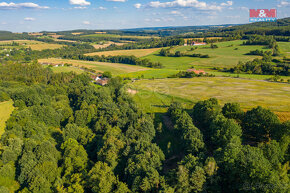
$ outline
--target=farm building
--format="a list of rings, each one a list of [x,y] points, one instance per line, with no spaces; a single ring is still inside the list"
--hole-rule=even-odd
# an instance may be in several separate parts
[[[206,45],[206,43],[204,42],[197,42],[193,41],[192,44],[193,45],[197,46],[198,45]]]
[[[97,80],[96,79],[96,84],[103,86],[108,84],[109,79],[107,78],[102,78]]]
[[[109,79],[107,78],[102,77],[102,74],[99,74],[95,75],[91,75],[91,77],[95,82],[97,84],[103,86],[107,84],[108,84]]]
[[[206,45],[206,43],[204,42],[190,41],[188,41],[188,42],[183,45],[186,46],[190,46],[188,45],[193,46],[194,45],[195,46],[202,45]]]
[[[189,69],[188,68],[187,72],[193,72],[198,75],[201,74],[205,75],[207,73],[203,70]]]

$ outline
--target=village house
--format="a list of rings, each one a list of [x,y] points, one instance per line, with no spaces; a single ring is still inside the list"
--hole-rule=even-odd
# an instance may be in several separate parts
[[[188,68],[187,72],[192,72],[198,75],[203,74],[204,75],[207,73],[203,70],[189,69]]]
[[[104,77],[102,77],[102,74],[99,74],[95,75],[91,75],[91,77],[95,82],[97,84],[103,86],[107,84],[108,84],[109,79]]]
[[[204,45],[208,45],[204,42],[199,42],[194,41],[186,43],[185,42],[184,46],[195,46]]]
[[[107,78],[102,78],[97,80],[96,79],[96,84],[103,86],[108,84],[109,79]]]
[[[206,43],[204,42],[197,42],[193,41],[192,44],[193,45],[197,46],[200,45],[206,45]]]

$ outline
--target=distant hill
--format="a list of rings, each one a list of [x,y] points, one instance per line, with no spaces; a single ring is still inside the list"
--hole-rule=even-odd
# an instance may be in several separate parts
[[[43,31],[40,33],[56,33],[59,35],[70,35],[73,33],[80,32],[82,35],[95,34],[95,32],[104,32],[109,34],[130,35],[154,35],[163,37],[166,36],[173,36],[191,33],[192,34],[204,34],[211,35],[215,34],[215,36],[226,34],[238,34],[236,33],[244,34],[253,34],[285,36],[290,36],[290,17],[287,18],[279,19],[275,22],[259,22],[247,24],[233,24],[215,25],[193,26],[179,26],[157,27],[151,27],[137,28],[114,30],[92,30],[82,29],[63,31]],[[0,40],[15,39],[21,39],[29,37],[27,33],[20,34],[16,34],[11,32],[5,31],[0,31]]]
[[[287,18],[279,19],[275,22],[257,22],[248,24],[240,25],[229,27],[218,29],[213,30],[213,32],[217,33],[222,32],[234,32],[246,34],[259,34],[264,35],[262,34],[269,35],[275,35],[290,36],[290,17]]]

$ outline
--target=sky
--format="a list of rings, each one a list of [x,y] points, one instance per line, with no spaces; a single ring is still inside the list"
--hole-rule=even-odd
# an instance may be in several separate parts
[[[60,31],[64,30],[85,29],[122,29],[146,27],[187,26],[233,24],[241,24],[249,22],[249,9],[277,9],[278,18],[290,17],[290,0],[189,0],[18,0],[6,1],[0,0],[0,30],[6,30],[14,32]]]

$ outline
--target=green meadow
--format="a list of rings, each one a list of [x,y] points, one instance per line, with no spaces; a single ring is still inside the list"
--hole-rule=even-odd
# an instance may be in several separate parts
[[[263,46],[246,46],[240,45],[244,42],[241,40],[236,41],[230,41],[226,42],[214,43],[219,47],[216,49],[211,49],[210,45],[194,46],[178,46],[173,48],[171,52],[179,51],[183,53],[190,54],[196,53],[197,54],[203,54],[203,55],[207,54],[211,57],[209,58],[183,57],[168,57],[160,56],[158,51],[152,54],[144,57],[156,62],[160,62],[167,68],[181,70],[187,69],[193,66],[197,68],[207,68],[218,67],[222,68],[227,67],[232,67],[236,65],[240,61],[244,62],[247,61],[252,60],[256,58],[262,58],[258,56],[246,55],[246,54],[253,50],[257,49],[266,51],[271,49],[266,48]],[[191,51],[191,48],[197,48],[197,49]]]
[[[200,100],[204,100],[213,97],[217,98],[222,104],[229,102],[237,102],[241,104],[242,108],[249,109],[259,105],[263,107],[268,108],[274,111],[283,112],[288,112],[290,104],[290,88],[288,84],[284,83],[277,83],[258,80],[250,80],[237,78],[221,77],[195,77],[197,78],[166,79],[144,80],[140,80],[130,84],[131,89],[138,91],[134,96],[135,100],[141,104],[150,105],[149,108],[152,112],[166,112],[166,106],[176,99],[191,102],[185,102],[184,104],[189,104],[194,103]]]
[[[75,72],[76,74],[80,74],[84,72],[84,70],[82,70],[76,67],[71,67],[65,66],[61,67],[62,66],[58,67],[50,67],[53,71],[53,72],[57,73],[66,72]]]
[[[13,105],[13,101],[11,100],[9,101],[1,102],[0,105],[0,138],[1,136],[4,132],[5,126],[6,121],[7,121],[11,114],[14,109]]]

